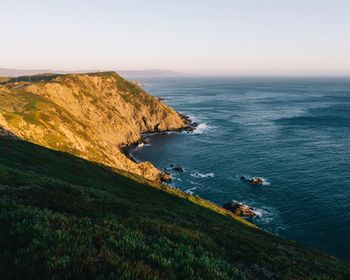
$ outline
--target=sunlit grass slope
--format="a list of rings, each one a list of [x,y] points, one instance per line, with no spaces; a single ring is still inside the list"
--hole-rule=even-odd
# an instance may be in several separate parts
[[[196,198],[175,192],[169,193],[167,187],[163,190],[117,173],[111,169],[64,153],[50,150],[27,142],[6,137],[0,137],[0,272],[3,279],[109,279],[350,279],[349,265],[293,242],[283,240],[258,229],[189,201]]]

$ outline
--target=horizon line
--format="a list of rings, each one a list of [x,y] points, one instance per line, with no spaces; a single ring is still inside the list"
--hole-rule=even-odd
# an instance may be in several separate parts
[[[149,68],[145,69],[114,69],[106,68],[105,70],[97,69],[74,69],[68,70],[31,68],[20,68],[4,67],[0,69],[0,76],[4,76],[13,77],[33,75],[48,73],[65,74],[84,73],[105,72],[112,71],[118,73],[123,73],[137,76],[137,74],[142,76],[142,74],[147,75],[171,76],[206,77],[343,77],[345,78],[350,77],[350,71],[347,73],[319,73],[315,72],[305,73],[298,73],[294,71],[291,73],[285,73],[288,71],[281,71],[281,73],[266,73],[262,72],[256,73],[226,73],[214,72],[210,73],[206,72],[190,72],[180,71],[165,69]]]

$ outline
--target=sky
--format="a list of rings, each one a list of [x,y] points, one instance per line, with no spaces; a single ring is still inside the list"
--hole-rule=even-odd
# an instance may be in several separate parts
[[[350,0],[168,0],[113,0],[65,0],[55,1],[51,0],[9,1],[0,0],[0,68],[74,70],[92,69],[97,70],[127,70],[164,69],[195,74],[234,75],[350,75]]]

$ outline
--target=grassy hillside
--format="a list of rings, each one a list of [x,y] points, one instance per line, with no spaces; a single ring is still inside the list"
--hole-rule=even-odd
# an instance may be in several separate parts
[[[82,279],[284,279],[350,279],[350,265],[293,242],[282,240],[256,228],[191,202],[195,198],[176,191],[157,189],[156,185],[146,185],[139,179],[133,180],[115,172],[110,168],[87,161],[62,152],[53,151],[24,141],[2,136],[0,142],[0,276],[7,279],[63,279],[67,278]]]
[[[1,77],[0,75],[0,84],[3,83],[9,82],[8,81],[12,78],[8,77]]]

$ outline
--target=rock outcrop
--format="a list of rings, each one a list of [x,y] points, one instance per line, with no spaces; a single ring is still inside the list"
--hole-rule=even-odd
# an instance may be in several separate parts
[[[234,200],[231,201],[223,205],[223,208],[230,211],[235,214],[239,216],[246,217],[251,217],[256,216],[252,208],[247,205],[241,203]]]
[[[184,168],[178,165],[171,164],[170,166],[172,169],[173,170],[177,172],[181,172],[181,173],[185,171]]]
[[[0,126],[17,136],[34,143],[53,149],[70,153],[86,159],[108,165],[117,169],[134,173],[152,181],[160,181],[163,176],[166,180],[168,176],[148,162],[135,163],[123,154],[120,147],[138,142],[142,132],[165,131],[183,129],[188,126],[188,119],[147,93],[137,85],[124,79],[114,72],[101,72],[99,73],[37,76],[33,78],[21,77],[20,82],[11,80],[0,87]]]

